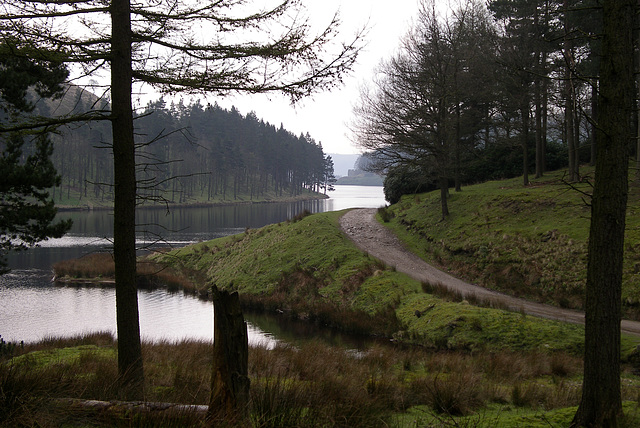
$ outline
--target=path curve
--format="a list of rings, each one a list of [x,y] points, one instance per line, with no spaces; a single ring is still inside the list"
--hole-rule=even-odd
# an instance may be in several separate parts
[[[495,301],[511,310],[545,318],[579,324],[584,324],[584,313],[529,301],[504,294],[462,281],[430,265],[407,249],[394,234],[375,219],[376,209],[361,208],[348,211],[340,219],[340,225],[343,231],[356,245],[361,250],[419,281],[434,284],[441,284],[466,296],[473,295],[484,301]],[[640,337],[640,322],[625,320],[621,321],[621,332]]]

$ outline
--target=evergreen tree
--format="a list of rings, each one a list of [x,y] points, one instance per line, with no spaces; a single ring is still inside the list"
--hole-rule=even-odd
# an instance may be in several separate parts
[[[573,427],[618,427],[622,411],[620,374],[621,340],[620,330],[621,312],[621,294],[624,253],[625,220],[627,211],[629,154],[632,146],[632,119],[634,112],[634,49],[633,36],[638,3],[633,0],[604,0],[603,5],[603,27],[599,100],[600,112],[598,118],[596,139],[597,145],[595,180],[592,198],[590,231],[589,235],[585,311],[585,350],[584,373],[581,402],[572,423]]]
[[[19,0],[6,4],[0,19],[0,31],[24,40],[44,55],[52,55],[65,51],[70,62],[83,65],[86,72],[96,74],[105,69],[110,76],[112,143],[114,174],[114,242],[119,382],[124,396],[142,398],[144,385],[136,288],[135,206],[137,194],[136,169],[136,147],[132,96],[134,83],[147,83],[167,92],[210,93],[221,95],[237,92],[283,92],[295,101],[318,90],[336,86],[355,61],[359,48],[356,43],[361,36],[355,36],[353,42],[332,45],[339,22],[337,16],[315,35],[312,26],[302,18],[302,6],[300,0],[284,0],[261,7],[243,0],[224,0],[201,3],[184,2],[177,0],[132,2],[128,0],[64,0],[52,2]],[[236,190],[241,178],[239,173],[233,185]]]
[[[56,210],[53,200],[47,189],[60,184],[60,178],[51,161],[53,147],[47,132],[29,133],[25,131],[6,131],[0,133],[0,213],[0,273],[7,272],[6,255],[8,251],[25,249],[51,237],[61,237],[71,226],[71,220],[55,222]],[[49,98],[58,95],[63,89],[61,85],[67,76],[67,71],[60,63],[32,58],[26,48],[6,38],[0,45],[0,122],[4,129],[20,127],[34,109],[37,97]]]

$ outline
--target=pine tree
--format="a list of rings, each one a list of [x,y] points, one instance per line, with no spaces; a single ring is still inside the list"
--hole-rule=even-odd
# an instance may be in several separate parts
[[[0,18],[0,32],[23,40],[43,55],[58,55],[63,51],[71,63],[82,65],[82,71],[94,77],[105,71],[110,75],[112,142],[114,173],[114,240],[118,345],[118,367],[121,390],[126,397],[142,397],[143,376],[136,289],[135,211],[137,191],[132,95],[134,84],[145,83],[166,92],[211,93],[218,95],[237,93],[283,92],[295,101],[318,90],[331,88],[339,84],[343,75],[350,70],[357,56],[359,35],[351,42],[333,44],[339,23],[337,16],[316,34],[304,14],[301,0],[281,0],[264,7],[242,0],[222,0],[210,2],[184,2],[177,0],[132,2],[128,0],[62,0],[53,2],[18,0],[6,5]]]
[[[6,256],[9,251],[26,249],[46,239],[60,237],[71,228],[71,221],[55,221],[57,210],[47,189],[60,184],[60,178],[51,161],[53,146],[46,131],[34,133],[14,130],[0,133],[0,224],[0,273],[7,272]],[[0,122],[5,129],[9,129],[13,126],[19,127],[22,122],[28,119],[35,106],[34,100],[38,97],[51,98],[62,92],[61,83],[67,78],[67,70],[63,65],[55,61],[40,60],[29,56],[26,47],[8,38],[0,44]]]

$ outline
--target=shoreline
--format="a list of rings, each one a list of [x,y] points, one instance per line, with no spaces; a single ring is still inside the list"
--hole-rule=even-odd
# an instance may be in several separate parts
[[[227,206],[242,205],[282,203],[287,203],[308,201],[330,199],[330,195],[320,194],[308,194],[269,200],[247,200],[231,201],[209,202],[179,203],[160,204],[148,205],[141,205],[135,208],[156,209],[189,208],[229,207]],[[108,206],[102,205],[95,206],[86,204],[80,206],[56,205],[58,212],[91,211],[113,210],[113,205]]]

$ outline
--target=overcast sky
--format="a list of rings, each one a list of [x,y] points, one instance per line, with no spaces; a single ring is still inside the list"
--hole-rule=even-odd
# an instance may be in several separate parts
[[[334,11],[340,10],[342,39],[347,40],[359,29],[368,24],[367,46],[362,51],[351,75],[345,79],[345,85],[330,92],[317,94],[292,107],[288,99],[275,95],[253,95],[249,97],[233,97],[210,99],[223,107],[230,108],[233,104],[243,115],[254,110],[258,117],[276,126],[283,124],[285,128],[297,135],[308,132],[317,142],[321,142],[325,153],[340,153],[345,154],[360,153],[359,149],[350,142],[347,125],[351,120],[353,107],[359,98],[359,88],[363,82],[371,80],[373,71],[381,60],[389,58],[399,46],[400,40],[407,32],[418,10],[418,0],[307,0],[306,3],[313,19],[328,23]]]

